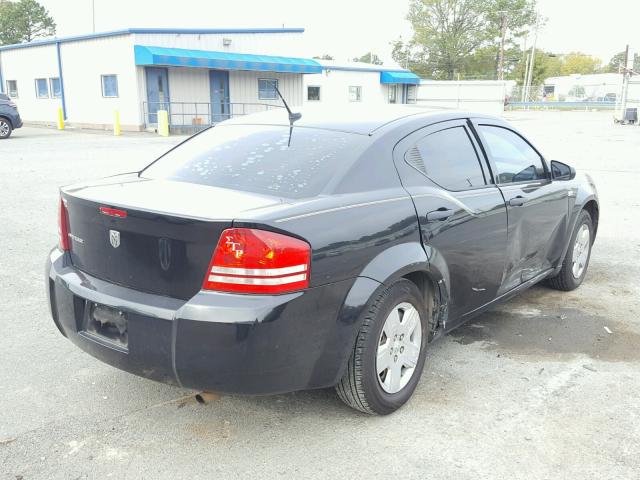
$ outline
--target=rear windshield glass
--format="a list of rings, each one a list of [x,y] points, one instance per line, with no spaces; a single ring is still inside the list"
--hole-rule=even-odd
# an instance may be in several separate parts
[[[289,146],[289,128],[279,126],[231,125],[219,125],[198,135],[168,153],[141,173],[142,177],[180,181],[266,194],[289,198],[302,198],[318,195],[338,170],[353,162],[359,148],[366,137],[354,134],[309,128],[294,128]]]

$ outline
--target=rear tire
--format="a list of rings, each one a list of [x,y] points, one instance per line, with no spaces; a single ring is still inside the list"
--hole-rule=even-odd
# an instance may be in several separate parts
[[[415,284],[409,280],[401,279],[373,298],[362,315],[362,323],[345,374],[336,387],[337,394],[344,403],[355,409],[368,414],[386,415],[392,413],[406,403],[415,390],[423,370],[429,330],[428,304]]]
[[[548,279],[547,283],[551,288],[563,291],[570,291],[579,287],[582,283],[587,273],[593,241],[593,223],[590,214],[584,209],[580,214],[573,233],[570,240],[570,245],[568,249],[560,272],[555,276]]]
[[[9,138],[13,130],[10,122],[4,118],[0,118],[0,139],[4,139]]]

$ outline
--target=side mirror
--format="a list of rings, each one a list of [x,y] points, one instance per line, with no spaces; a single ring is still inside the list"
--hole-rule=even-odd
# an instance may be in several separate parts
[[[552,160],[550,164],[551,166],[551,175],[553,180],[571,180],[575,178],[576,172],[574,168],[564,163],[554,160]]]

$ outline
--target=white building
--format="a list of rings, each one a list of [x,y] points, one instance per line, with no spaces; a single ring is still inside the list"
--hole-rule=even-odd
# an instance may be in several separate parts
[[[623,75],[616,73],[601,73],[599,74],[575,74],[563,76],[547,78],[544,82],[544,98],[548,100],[565,101],[582,101],[586,100],[601,101],[605,100],[610,101],[616,101],[620,96],[622,88],[622,83]]]
[[[276,94],[276,86],[291,106],[301,106],[304,102],[347,101],[407,103],[415,98],[409,85],[417,83],[419,78],[405,70],[362,64],[339,66],[303,57],[302,28],[214,29],[130,29],[71,37],[50,39],[0,47],[0,91],[15,99],[24,120],[29,123],[54,124],[61,108],[68,123],[78,127],[111,128],[117,110],[123,130],[140,130],[156,126],[158,109],[169,110],[172,128],[195,129],[235,116],[283,105]]]
[[[415,103],[417,86],[420,82],[420,78],[409,71],[398,67],[360,63],[342,63],[324,60],[317,60],[322,67],[322,72],[304,76],[305,94],[305,103],[336,104],[348,102],[360,102],[372,104],[396,103],[400,104]]]

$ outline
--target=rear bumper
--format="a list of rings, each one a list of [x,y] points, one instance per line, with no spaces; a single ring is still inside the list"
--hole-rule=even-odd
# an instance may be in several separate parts
[[[23,122],[19,114],[15,114],[17,115],[13,118],[12,119],[12,125],[13,129],[21,128],[23,126]]]
[[[292,294],[273,296],[256,296],[200,292],[187,302],[133,290],[100,280],[78,270],[70,264],[69,256],[54,248],[49,256],[46,268],[47,292],[54,321],[60,332],[83,350],[104,362],[126,371],[154,380],[190,388],[242,394],[269,394],[331,386],[338,381],[351,349],[350,342],[343,341],[357,325],[338,325],[337,321],[352,280],[327,285]],[[114,307],[126,313],[128,320],[128,345],[125,350],[82,331],[82,320],[87,301]]]

